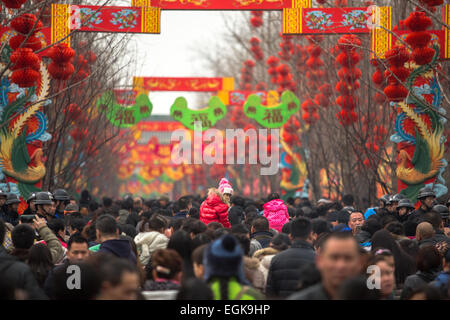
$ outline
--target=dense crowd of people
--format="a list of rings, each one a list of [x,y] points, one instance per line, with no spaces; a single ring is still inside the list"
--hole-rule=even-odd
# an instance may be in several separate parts
[[[306,198],[289,198],[283,201],[278,193],[272,193],[262,199],[251,199],[235,195],[231,185],[224,177],[217,188],[210,188],[206,196],[188,195],[171,202],[167,197],[148,200],[130,195],[118,200],[105,197],[98,204],[85,189],[78,202],[62,189],[34,193],[27,199],[28,207],[21,216],[17,212],[20,200],[15,194],[0,192],[0,294],[2,299],[163,300],[167,299],[238,300],[278,299],[299,300],[379,300],[384,299],[425,300],[450,299],[450,238],[449,213],[450,201],[439,204],[432,189],[424,188],[417,194],[421,206],[416,209],[412,202],[400,194],[383,196],[374,208],[356,208],[353,195],[345,195],[339,202],[323,198],[313,204]]]

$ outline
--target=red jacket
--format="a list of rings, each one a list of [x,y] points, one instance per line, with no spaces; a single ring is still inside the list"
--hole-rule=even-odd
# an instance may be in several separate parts
[[[212,222],[218,222],[222,224],[226,228],[231,228],[228,218],[228,205],[223,202],[217,194],[212,194],[201,204],[199,212],[200,220],[207,225]]]

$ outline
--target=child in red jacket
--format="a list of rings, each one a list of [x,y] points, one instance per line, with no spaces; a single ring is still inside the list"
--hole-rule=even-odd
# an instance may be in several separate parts
[[[207,225],[211,222],[218,222],[222,224],[226,228],[230,228],[231,226],[228,219],[228,211],[229,207],[225,202],[222,194],[219,190],[215,188],[208,189],[208,196],[206,200],[201,204],[199,212],[200,220]]]

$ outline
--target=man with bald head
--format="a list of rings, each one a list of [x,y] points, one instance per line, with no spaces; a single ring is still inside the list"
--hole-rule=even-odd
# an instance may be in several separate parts
[[[416,229],[416,240],[418,241],[419,247],[419,248],[430,245],[435,245],[436,241],[434,240],[434,236],[435,232],[432,225],[427,222],[423,222],[419,224],[418,225]]]

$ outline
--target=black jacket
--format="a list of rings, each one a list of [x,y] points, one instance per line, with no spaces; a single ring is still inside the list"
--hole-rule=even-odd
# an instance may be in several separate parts
[[[136,257],[134,253],[131,248],[131,246],[128,240],[117,239],[113,239],[111,240],[107,240],[102,243],[98,252],[104,252],[112,254],[120,258],[124,258],[128,259],[135,264],[137,263]]]
[[[413,291],[423,286],[432,281],[436,278],[438,274],[438,270],[430,270],[432,271],[425,272],[419,271],[415,274],[408,276],[405,281],[404,284],[400,299],[404,299],[408,297],[412,291]]]
[[[19,216],[17,212],[8,209],[0,211],[0,218],[4,220],[4,221],[13,225],[14,226],[16,226],[18,224],[19,220]]]
[[[422,207],[419,207],[418,209],[414,211],[408,216],[408,220],[406,221],[412,222],[418,224],[422,222],[423,222],[423,218],[424,216],[428,211],[423,210]]]
[[[7,282],[15,288],[23,289],[28,295],[28,299],[35,300],[46,300],[47,298],[43,292],[40,288],[33,274],[28,265],[15,259],[13,256],[9,255],[4,247],[0,245],[0,277],[2,280]]]
[[[355,235],[356,240],[361,244],[369,242],[371,242],[372,235],[367,231],[363,230],[360,231],[360,232]]]
[[[432,246],[436,245],[436,242],[434,238],[427,238],[429,239],[424,239],[418,242],[419,248],[421,248],[427,246]]]
[[[285,298],[297,291],[301,274],[301,266],[315,262],[315,253],[311,244],[303,240],[295,240],[290,248],[275,255],[272,259],[268,274],[266,292],[267,297],[276,297]]]
[[[439,229],[435,229],[435,234],[433,238],[434,239],[436,243],[445,242],[450,246],[450,238],[445,235],[443,231]]]
[[[312,286],[301,291],[290,296],[289,296],[288,300],[331,300],[331,299],[326,292],[321,282],[317,284]]]
[[[273,237],[273,235],[271,232],[265,231],[259,231],[261,232],[256,232],[252,234],[251,235],[251,239],[254,239],[258,241],[261,245],[263,249],[269,247],[269,245]]]
[[[244,211],[242,207],[237,205],[234,205],[229,209],[228,216],[229,221],[231,225],[232,226],[238,224],[240,224],[244,219]]]
[[[140,220],[140,216],[135,212],[131,212],[128,216],[126,220],[126,224],[129,224],[135,227]]]

